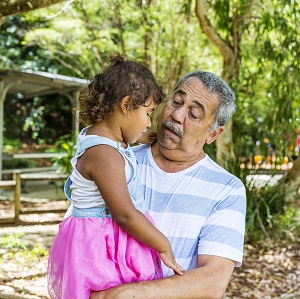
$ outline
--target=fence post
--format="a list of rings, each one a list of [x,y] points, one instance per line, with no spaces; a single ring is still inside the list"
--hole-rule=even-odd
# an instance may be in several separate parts
[[[21,190],[21,184],[20,171],[14,171],[13,175],[13,179],[15,182],[14,195],[14,199],[15,217],[15,224],[17,224],[18,225],[20,221],[19,217],[20,215],[21,206],[20,202]]]

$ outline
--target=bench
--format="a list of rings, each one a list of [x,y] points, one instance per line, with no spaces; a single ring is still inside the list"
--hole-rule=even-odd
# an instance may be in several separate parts
[[[14,172],[13,176],[13,180],[1,181],[0,182],[0,189],[13,189],[14,193],[14,218],[4,219],[0,219],[0,223],[10,224],[9,223],[19,224],[19,217],[21,209],[20,201],[21,189],[21,183],[20,172]]]
[[[67,179],[68,175],[66,174],[48,173],[22,173],[20,176],[22,181],[51,181],[49,182],[56,181],[62,181]]]
[[[21,195],[21,186],[23,182],[30,181],[47,181],[51,182],[58,181],[65,181],[68,176],[67,174],[47,173],[22,173],[18,170],[13,172],[13,180],[0,181],[0,189],[12,189],[14,192],[14,218],[6,219],[0,219],[0,224],[10,224],[12,223],[18,225],[20,222],[20,214],[46,213],[65,212],[61,210],[21,210],[21,200],[20,202]]]

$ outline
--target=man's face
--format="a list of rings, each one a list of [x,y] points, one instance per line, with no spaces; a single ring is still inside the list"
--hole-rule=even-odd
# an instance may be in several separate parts
[[[219,102],[216,95],[209,93],[201,81],[195,77],[191,77],[182,83],[174,92],[170,97],[160,115],[157,126],[158,140],[160,146],[165,149],[170,150],[179,150],[184,152],[189,156],[203,151],[203,144],[213,142],[219,134],[223,131],[223,127],[219,127],[214,133],[210,131],[211,126],[215,120],[213,113],[218,106]]]

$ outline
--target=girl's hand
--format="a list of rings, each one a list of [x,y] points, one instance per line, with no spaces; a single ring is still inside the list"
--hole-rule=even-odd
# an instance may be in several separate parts
[[[157,138],[157,133],[151,129],[147,129],[147,131],[142,133],[142,135],[138,138],[137,143],[141,143],[144,144],[155,142]]]
[[[159,253],[161,259],[166,266],[172,269],[176,274],[183,275],[185,270],[176,262],[173,254],[172,251],[166,251],[168,252],[163,252]]]

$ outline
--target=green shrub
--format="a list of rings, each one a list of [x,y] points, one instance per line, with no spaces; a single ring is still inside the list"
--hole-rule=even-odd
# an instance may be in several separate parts
[[[259,174],[257,170],[240,167],[240,162],[232,161],[227,164],[230,165],[229,171],[241,179],[246,188],[247,203],[246,220],[246,230],[245,241],[252,244],[255,244],[259,241],[266,238],[270,239],[270,236],[273,235],[278,225],[275,226],[275,220],[279,222],[279,216],[283,216],[288,205],[284,200],[284,196],[281,195],[279,183],[271,184],[271,179],[263,184],[258,185],[255,176]],[[270,174],[271,175],[279,174],[277,170],[273,170]]]
[[[15,260],[22,261],[31,262],[40,258],[44,256],[48,256],[48,250],[43,247],[43,246],[39,244],[33,245],[35,246],[30,245],[25,241],[20,238],[23,234],[10,234],[0,238],[0,248],[4,249],[6,253],[1,257],[6,260],[17,259]]]
[[[60,137],[56,143],[55,142],[56,148],[60,151],[58,152],[63,152],[67,154],[66,156],[53,159],[53,165],[55,166],[59,166],[59,172],[64,174],[68,174],[71,173],[72,167],[70,161],[75,154],[76,150],[76,139],[74,135],[68,134]]]
[[[3,138],[3,153],[8,153],[12,151],[16,150],[22,147],[21,141],[14,139],[15,140],[10,140],[4,137]]]
[[[299,240],[300,236],[300,212],[299,208],[293,206],[289,206],[284,208],[284,213],[282,214],[276,214],[273,219],[273,224],[272,239],[276,240],[277,241],[283,241],[288,242],[286,243],[293,242]]]

